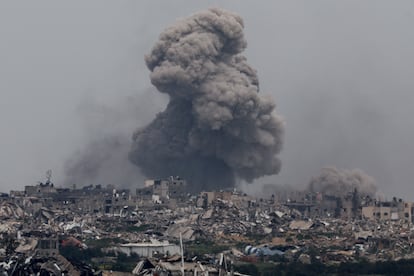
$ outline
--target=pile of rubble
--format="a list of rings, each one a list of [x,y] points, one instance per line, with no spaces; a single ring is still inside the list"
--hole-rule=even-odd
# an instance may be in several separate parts
[[[100,275],[100,273],[95,273],[91,267],[87,265],[83,264],[76,264],[74,265],[67,260],[61,255],[38,257],[40,256],[27,256],[23,254],[14,255],[3,260],[0,264],[0,271],[1,275],[72,275],[76,276],[85,275]]]
[[[363,219],[359,217],[348,219],[323,216],[310,217],[295,207],[307,208],[311,205],[280,204],[271,200],[258,200],[244,195],[231,193],[222,193],[210,200],[207,196],[195,197],[188,196],[182,198],[182,202],[144,204],[138,200],[135,207],[127,206],[120,208],[120,212],[107,213],[87,207],[77,208],[71,205],[64,208],[39,203],[36,197],[4,198],[0,203],[0,249],[1,270],[11,274],[14,269],[36,271],[40,269],[51,269],[57,266],[61,269],[72,269],[54,257],[47,258],[32,254],[40,247],[40,236],[71,237],[79,247],[87,248],[88,244],[104,240],[107,248],[125,248],[129,245],[139,243],[144,244],[156,239],[178,245],[181,239],[185,244],[207,241],[211,244],[219,244],[230,250],[226,256],[235,262],[244,261],[252,261],[269,258],[274,261],[296,261],[308,264],[316,260],[328,264],[357,261],[363,259],[370,261],[393,260],[404,258],[414,258],[413,229],[412,225],[404,219],[383,221]],[[118,197],[115,192],[110,199],[123,201],[124,193]],[[13,237],[15,244],[7,243],[8,237]],[[95,210],[90,212],[85,212],[85,208]],[[108,195],[101,192],[103,198]],[[206,256],[207,260],[214,257]]]

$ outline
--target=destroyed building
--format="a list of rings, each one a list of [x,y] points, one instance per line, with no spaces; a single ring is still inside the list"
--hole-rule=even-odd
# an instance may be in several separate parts
[[[333,195],[321,193],[303,192],[299,200],[291,200],[289,199],[283,204],[288,207],[296,209],[303,215],[309,217],[329,217],[347,219],[353,219],[361,217],[362,213],[362,207],[361,203],[365,200],[366,196],[360,194],[355,190],[354,192],[343,195]]]
[[[40,182],[38,185],[30,186],[25,186],[25,195],[29,196],[43,196],[56,193],[56,188],[55,188],[53,183],[49,180],[44,183]]]
[[[414,211],[414,207],[413,203],[405,202],[401,199],[397,200],[395,197],[394,200],[390,201],[382,202],[378,202],[376,201],[369,205],[362,207],[362,213],[363,217],[370,220],[391,221],[403,220],[407,222],[414,223],[414,219],[413,215]]]
[[[309,262],[313,248],[317,248],[321,262],[328,264],[353,261],[362,256],[371,261],[414,257],[414,248],[412,244],[413,203],[397,199],[385,202],[352,192],[341,196],[318,193],[296,191],[284,201],[282,197],[257,198],[235,190],[204,191],[197,194],[187,193],[185,180],[175,177],[146,181],[145,187],[136,189],[136,194],[126,189],[117,189],[112,186],[91,185],[78,188],[46,187],[42,184],[34,185],[31,193],[16,191],[0,198],[0,235],[3,240],[14,239],[16,246],[9,247],[3,243],[0,249],[0,256],[6,257],[35,251],[37,258],[44,258],[40,262],[46,266],[54,262],[60,267],[70,267],[59,257],[61,249],[72,243],[78,248],[88,248],[88,243],[104,244],[102,248],[109,266],[114,255],[139,256],[140,260],[151,258],[151,263],[163,265],[164,271],[175,271],[179,262],[166,260],[178,253],[181,239],[185,248],[201,243],[206,247],[215,244],[239,253],[227,255],[235,262],[254,261],[269,258],[279,258],[291,262]],[[197,266],[197,262],[191,262],[191,258],[206,259],[213,263],[217,261],[213,253],[194,254],[189,248],[187,261],[190,274],[207,265]],[[257,249],[244,251],[246,244]],[[17,267],[25,268],[23,260],[17,263]],[[211,265],[211,272],[219,270],[217,265]],[[146,270],[141,268],[139,276]]]
[[[136,194],[140,199],[145,200],[152,199],[156,203],[160,203],[165,202],[171,199],[183,199],[187,193],[187,182],[183,179],[178,176],[171,176],[166,179],[151,179],[145,180],[145,188],[137,189]]]

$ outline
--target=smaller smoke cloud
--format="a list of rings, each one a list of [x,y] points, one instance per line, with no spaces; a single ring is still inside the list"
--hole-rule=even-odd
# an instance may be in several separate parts
[[[138,125],[146,125],[165,103],[165,97],[148,97],[149,94],[153,94],[152,89],[147,89],[138,94],[103,103],[99,103],[96,99],[85,100],[78,108],[78,113],[85,125],[86,136],[83,144],[79,146],[79,150],[75,152],[66,160],[64,168],[65,172],[64,185],[69,186],[76,184],[78,187],[93,184],[100,184],[104,185],[111,184],[120,187],[130,188],[142,185],[144,178],[139,169],[130,162],[128,158],[128,153],[130,149],[130,130]]]
[[[377,190],[375,179],[359,169],[347,170],[342,169],[338,169],[334,167],[327,167],[322,169],[320,175],[313,177],[310,181],[308,188],[311,192],[322,192],[328,195],[343,195],[349,192],[353,192],[356,188],[359,193],[365,195],[374,196]]]
[[[65,183],[68,185],[74,184],[81,186],[92,184],[112,184],[118,186],[129,187],[136,186],[143,182],[143,178],[139,171],[126,158],[129,148],[129,138],[120,136],[113,134],[90,142],[81,150],[75,153],[71,158],[67,160],[65,168],[66,176]]]

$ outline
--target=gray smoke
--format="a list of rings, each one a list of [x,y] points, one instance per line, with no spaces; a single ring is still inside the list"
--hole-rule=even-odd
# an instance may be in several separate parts
[[[95,99],[83,101],[77,111],[83,122],[87,136],[83,145],[66,160],[64,166],[65,174],[64,183],[67,187],[75,184],[79,187],[92,184],[101,184],[103,185],[112,184],[118,187],[131,188],[143,185],[144,178],[140,171],[128,160],[128,154],[130,150],[130,132],[132,128],[136,127],[137,123],[143,126],[149,123],[158,110],[166,103],[163,97],[148,97],[153,93],[152,89],[147,89],[136,95],[117,99],[109,103],[100,103]]]
[[[143,182],[143,178],[137,170],[128,162],[126,157],[128,153],[128,140],[123,137],[114,135],[108,135],[100,139],[94,140],[85,146],[82,150],[75,153],[66,161],[65,166],[66,177],[63,182],[67,185],[75,184],[79,187],[92,184],[101,184],[105,185],[110,184],[123,187],[135,187],[139,185]]]
[[[374,196],[377,190],[377,187],[374,178],[368,175],[360,169],[347,170],[339,169],[332,167],[322,168],[320,175],[311,179],[308,189],[313,192],[322,192],[328,195],[344,195],[357,189],[358,193],[365,195]]]
[[[170,100],[165,111],[159,114],[147,127],[137,130],[133,136],[133,144],[129,156],[131,161],[140,167],[145,175],[152,177],[165,177],[171,175],[180,175],[190,181],[194,190],[234,186],[236,178],[251,182],[257,177],[276,174],[280,171],[281,163],[277,156],[282,146],[283,122],[274,112],[275,104],[270,98],[260,96],[258,78],[256,72],[247,62],[245,57],[240,54],[245,48],[247,44],[243,34],[243,21],[240,16],[220,9],[209,9],[179,21],[164,31],[150,53],[145,58],[146,63],[151,72],[150,76],[152,84],[161,92],[170,95]]]

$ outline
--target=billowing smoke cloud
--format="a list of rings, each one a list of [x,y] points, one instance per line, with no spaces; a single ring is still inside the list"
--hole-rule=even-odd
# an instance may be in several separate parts
[[[332,167],[322,168],[320,175],[312,178],[309,184],[309,190],[313,192],[322,192],[329,195],[344,195],[357,189],[358,192],[364,195],[374,196],[377,190],[377,187],[374,179],[361,170],[357,169],[351,170],[345,170],[339,169]]]
[[[171,97],[166,109],[161,113],[145,128],[137,130],[133,136],[133,145],[129,156],[131,161],[140,167],[148,177],[164,177],[170,175],[180,175],[188,179],[194,190],[233,186],[236,178],[250,182],[261,176],[277,174],[282,164],[276,155],[280,152],[282,144],[283,122],[274,112],[275,104],[270,98],[260,96],[258,78],[256,72],[247,62],[245,57],[240,54],[245,48],[247,44],[243,34],[243,21],[238,15],[219,9],[209,9],[182,20],[165,30],[160,36],[150,54],[145,57],[146,63],[151,72],[150,79],[160,92],[167,94]]]

